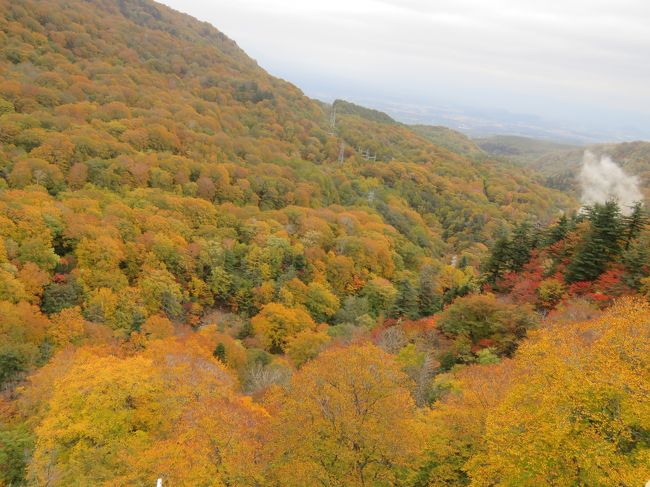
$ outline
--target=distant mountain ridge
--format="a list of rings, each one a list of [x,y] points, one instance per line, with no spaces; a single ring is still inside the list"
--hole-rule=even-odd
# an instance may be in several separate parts
[[[472,140],[483,150],[487,153],[493,156],[505,156],[522,163],[535,160],[540,157],[551,153],[576,149],[577,145],[564,144],[552,141],[512,135],[496,135],[489,137],[472,138]]]
[[[410,125],[414,131],[433,143],[441,146],[453,152],[470,157],[485,156],[486,152],[470,138],[461,132],[442,126],[418,125]]]

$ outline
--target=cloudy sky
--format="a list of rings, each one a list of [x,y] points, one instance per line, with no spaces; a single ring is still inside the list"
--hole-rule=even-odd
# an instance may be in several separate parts
[[[650,137],[650,0],[336,0],[162,0],[169,6],[211,23],[234,40],[265,69],[296,84],[309,95],[328,100],[340,97],[358,101],[381,100],[396,103],[472,108],[497,117],[495,110],[534,115],[550,120],[607,130],[627,130]]]

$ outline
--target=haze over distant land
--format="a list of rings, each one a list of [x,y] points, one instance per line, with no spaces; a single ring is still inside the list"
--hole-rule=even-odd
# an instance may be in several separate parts
[[[650,74],[650,4],[644,0],[539,2],[532,0],[499,0],[487,3],[474,0],[444,0],[433,2],[421,0],[300,0],[162,0],[166,4],[215,25],[251,54],[265,69],[296,84],[310,96],[329,101],[340,97],[387,111],[402,121],[448,125],[472,135],[507,133],[578,142],[650,139],[650,90],[646,89]]]

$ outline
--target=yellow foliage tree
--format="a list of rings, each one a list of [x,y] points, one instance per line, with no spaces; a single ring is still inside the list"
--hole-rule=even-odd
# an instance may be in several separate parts
[[[434,407],[430,417],[430,425],[433,431],[427,447],[426,459],[414,479],[414,486],[440,487],[454,485],[466,485],[469,479],[464,465],[473,455],[482,450],[486,417],[499,403],[513,381],[513,371],[509,360],[505,359],[498,364],[463,366],[452,373],[439,376],[436,380],[437,389],[449,392]]]
[[[234,371],[243,375],[247,362],[247,355],[246,350],[239,340],[237,340],[225,333],[219,332],[216,325],[208,325],[201,328],[199,332],[208,339],[213,351],[213,355]],[[219,353],[220,348],[223,352]]]
[[[562,282],[555,278],[548,278],[541,282],[537,289],[538,301],[541,307],[548,309],[554,308],[561,300],[563,298],[566,291],[566,287]]]
[[[269,303],[263,307],[261,311],[251,320],[255,333],[259,336],[265,348],[270,351],[276,353],[284,351],[286,347],[288,338],[293,337],[301,331],[307,329],[316,329],[316,324],[307,311],[302,308],[290,308],[278,303]]]
[[[41,269],[36,264],[29,262],[24,264],[17,274],[17,278],[23,285],[28,295],[28,300],[32,303],[38,303],[43,292],[43,288],[50,280],[48,273]]]
[[[60,348],[72,343],[79,341],[85,334],[85,321],[82,315],[79,307],[64,308],[58,313],[51,316],[50,321],[49,334],[56,347]]]
[[[317,330],[306,329],[289,339],[286,349],[287,353],[297,367],[301,366],[306,362],[316,357],[330,340],[329,335],[323,331]]]
[[[543,330],[522,347],[514,363],[517,372],[522,378],[508,392],[486,421],[485,448],[472,458],[466,467],[475,486],[504,485],[595,485],[603,486],[642,485],[650,478],[650,447],[648,440],[650,423],[650,305],[639,300],[626,299],[618,303],[602,317],[584,323],[554,326]]]
[[[248,399],[237,395],[233,379],[212,355],[208,345],[198,334],[185,339],[171,339],[155,341],[141,354],[123,358],[80,352],[65,374],[55,381],[53,393],[42,421],[36,428],[36,449],[28,470],[28,478],[37,485],[148,485],[160,476],[171,485],[256,485],[261,481],[259,455],[267,413]]]
[[[0,301],[0,388],[7,381],[11,380],[33,367],[43,356],[43,345],[46,338],[49,321],[40,311],[37,307],[24,302],[15,304],[5,301]]]
[[[174,327],[171,321],[166,317],[159,315],[152,315],[141,325],[141,332],[151,339],[160,339],[169,337],[174,334]]]
[[[289,486],[327,485],[331,486],[396,485],[418,457],[425,432],[424,423],[419,421],[418,411],[408,389],[408,379],[390,355],[369,343],[324,351],[318,358],[304,366],[294,377],[289,391],[277,397],[279,412],[273,421],[271,450],[272,456],[270,476],[280,485]]]

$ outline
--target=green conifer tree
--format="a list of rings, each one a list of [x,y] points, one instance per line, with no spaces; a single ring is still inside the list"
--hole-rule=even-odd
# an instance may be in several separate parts
[[[638,237],[648,223],[648,217],[644,210],[641,202],[638,202],[633,205],[631,214],[623,218],[623,222],[625,226],[625,236],[624,249],[629,249],[631,242]]]
[[[563,214],[554,226],[550,228],[549,234],[547,240],[548,245],[552,245],[562,240],[567,236],[569,229],[569,221],[565,214]]]
[[[608,263],[616,258],[621,253],[621,235],[623,228],[622,218],[618,204],[614,201],[609,201],[603,205],[597,204],[586,209],[587,218],[590,223],[590,228],[582,244],[574,256],[568,267],[566,278],[568,282],[591,281],[595,280],[606,270]]]
[[[483,267],[483,270],[486,275],[486,281],[492,285],[501,279],[502,275],[508,268],[510,257],[510,242],[507,236],[500,236],[495,242],[491,250],[490,254]]]
[[[436,271],[432,265],[424,265],[420,271],[418,294],[419,309],[421,317],[431,315],[441,310],[442,306],[441,297],[436,291]]]
[[[521,270],[526,263],[530,260],[531,251],[533,247],[533,237],[530,224],[524,222],[515,228],[508,250],[509,258],[509,269],[517,272]]]
[[[226,352],[225,345],[221,342],[219,342],[216,346],[213,352],[214,357],[219,359],[222,363],[225,363],[226,359]]]
[[[415,319],[419,317],[419,310],[418,289],[407,277],[399,281],[397,285],[398,294],[392,312],[393,316],[404,316],[410,319]]]

